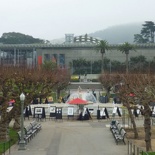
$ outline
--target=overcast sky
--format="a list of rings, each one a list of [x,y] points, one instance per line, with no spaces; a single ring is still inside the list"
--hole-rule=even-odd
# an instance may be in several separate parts
[[[18,32],[33,36],[33,37],[38,38],[50,40],[64,37],[66,33],[73,33],[75,36],[83,34],[90,33],[107,28],[111,26],[123,24],[136,22],[151,21],[155,21],[155,0],[0,0],[0,36],[5,32]]]

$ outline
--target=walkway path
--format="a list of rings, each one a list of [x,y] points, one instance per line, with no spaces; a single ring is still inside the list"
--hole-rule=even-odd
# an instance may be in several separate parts
[[[106,120],[103,120],[99,122],[96,120],[90,121],[70,121],[72,120],[56,121],[48,120],[40,123],[42,123],[42,130],[28,143],[27,148],[26,150],[22,151],[18,151],[18,145],[13,146],[11,149],[11,155],[113,155],[111,154],[120,155],[127,155],[127,145],[122,144],[116,145],[116,144],[112,135],[108,127],[105,125],[110,123]],[[25,124],[31,123],[29,122],[33,120],[25,121]]]

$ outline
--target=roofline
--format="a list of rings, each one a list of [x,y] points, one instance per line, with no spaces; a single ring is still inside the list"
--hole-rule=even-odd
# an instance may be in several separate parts
[[[69,44],[63,43],[65,44],[0,44],[0,49],[16,48],[36,48],[34,49],[39,48],[93,48],[98,44],[86,44],[82,43],[84,44],[80,43],[67,43]],[[147,44],[130,44],[132,45],[136,48],[155,48],[155,43],[151,43]],[[110,44],[108,45],[112,48],[116,48],[120,45],[122,44]]]

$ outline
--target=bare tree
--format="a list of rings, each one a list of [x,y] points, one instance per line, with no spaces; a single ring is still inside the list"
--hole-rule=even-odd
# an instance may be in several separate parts
[[[30,104],[34,97],[42,95],[42,97],[45,97],[49,95],[54,87],[58,84],[58,78],[57,80],[58,74],[60,79],[63,77],[61,72],[56,69],[55,71],[51,71],[44,69],[36,70],[38,69],[32,70],[34,69],[23,68],[5,67],[1,67],[0,70],[0,91],[2,95],[0,100],[1,104],[0,111],[1,111],[0,128],[0,141],[5,141],[7,138],[7,129],[12,118],[15,118],[17,124],[19,125],[20,108],[20,101],[19,97],[22,92],[26,95],[26,98],[24,106],[25,107]],[[14,99],[15,103],[13,107],[10,111],[7,111],[8,105],[8,103],[10,99]],[[19,126],[16,126],[17,130]]]
[[[145,109],[140,109],[144,116],[144,127],[145,135],[146,151],[150,151],[152,150],[151,143],[151,120],[150,115],[151,117],[151,111],[149,103],[154,100],[155,94],[155,79],[154,75],[138,74],[127,74],[129,75],[124,75],[124,77],[123,78],[125,87],[120,90],[120,96],[125,99],[123,99],[126,104],[124,105],[128,108],[132,107],[132,104],[134,107],[137,103],[135,99],[135,98],[139,100],[139,102],[138,104],[143,106],[144,108]],[[131,98],[128,94],[130,93],[134,94],[134,97]],[[121,94],[126,93],[123,95]],[[127,97],[124,96],[126,95]]]

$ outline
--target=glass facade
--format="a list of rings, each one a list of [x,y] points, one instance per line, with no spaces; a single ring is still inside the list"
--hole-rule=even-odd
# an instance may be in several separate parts
[[[46,61],[50,61],[50,54],[44,54],[44,59],[45,63]]]
[[[60,54],[59,57],[59,66],[63,68],[65,67],[65,55],[64,54]]]
[[[44,62],[47,61],[52,61],[52,62],[57,64],[59,67],[64,68],[65,66],[65,54],[44,54]]]
[[[36,52],[32,50],[27,50],[21,49],[15,50],[17,49],[13,49],[9,50],[0,50],[0,65],[10,66],[14,65],[12,66],[21,66],[25,65],[30,66],[36,66]]]
[[[52,54],[51,57],[52,62],[57,64],[58,62],[58,55],[56,54]]]

